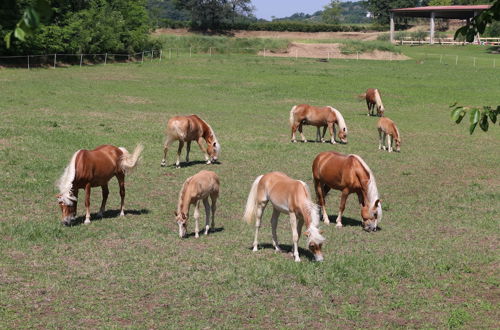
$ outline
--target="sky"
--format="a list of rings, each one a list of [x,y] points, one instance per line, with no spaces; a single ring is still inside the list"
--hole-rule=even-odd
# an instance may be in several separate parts
[[[331,0],[252,0],[252,3],[256,9],[254,13],[257,18],[261,18],[270,20],[272,15],[277,18],[286,17],[298,12],[302,12],[306,14],[311,14],[319,10],[323,10],[323,6],[329,4]]]

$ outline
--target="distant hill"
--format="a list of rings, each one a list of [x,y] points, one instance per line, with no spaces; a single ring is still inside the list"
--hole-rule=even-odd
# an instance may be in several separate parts
[[[354,2],[350,1],[346,2],[341,2],[340,4],[342,9],[341,16],[342,16],[341,21],[343,23],[368,23],[372,22],[372,18],[366,17],[368,11],[363,6],[361,1]],[[276,18],[275,17],[274,21],[306,21],[321,22],[322,9],[312,14],[296,13],[288,17]]]

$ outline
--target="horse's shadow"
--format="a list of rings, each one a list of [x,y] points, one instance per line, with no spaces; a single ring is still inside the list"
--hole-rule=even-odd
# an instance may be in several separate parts
[[[206,165],[206,161],[202,161],[198,160],[196,161],[184,162],[180,162],[179,167],[178,167],[174,164],[168,166],[168,167],[179,168],[184,168],[199,165],[201,164]],[[212,161],[210,165],[221,165],[221,162],[217,161],[213,162]]]
[[[326,144],[333,144],[330,141],[330,139],[326,139],[326,141],[324,142],[319,141],[315,140],[307,140],[307,143],[311,143]],[[340,141],[336,141],[336,144],[346,144]],[[305,143],[301,140],[298,142],[303,143]]]
[[[313,253],[308,250],[298,247],[299,252],[299,256],[304,256],[310,261],[315,261],[315,258]],[[279,244],[280,250],[281,248],[281,253],[293,253],[293,246],[291,245],[283,244]],[[266,243],[262,244],[258,244],[258,248],[261,249],[270,249],[275,250],[275,248],[272,244]],[[250,249],[248,250],[253,250],[253,246],[248,248]]]
[[[362,221],[347,217],[343,216],[342,219],[342,224],[344,227],[347,226],[352,226],[357,227],[355,226],[363,227],[362,225]],[[329,215],[328,217],[330,221],[330,226],[335,226],[337,217],[337,215]],[[382,229],[381,227],[377,226],[377,231],[381,231]]]
[[[91,213],[91,222],[100,221],[106,218],[106,219],[110,219],[119,217],[120,211],[121,210],[106,210],[103,215],[102,217],[97,217],[98,213]],[[125,216],[130,215],[138,215],[147,214],[151,212],[147,209],[141,209],[139,210],[126,210],[125,212]],[[85,220],[85,216],[82,215],[73,220],[70,225],[66,225],[69,226],[77,226],[83,224]]]
[[[216,228],[210,228],[207,236],[209,236],[212,234],[224,231],[225,230],[224,227],[220,227]],[[184,238],[194,237],[195,236],[195,232],[193,231],[194,232],[185,235]],[[204,226],[199,232],[200,237],[201,236],[204,236]]]

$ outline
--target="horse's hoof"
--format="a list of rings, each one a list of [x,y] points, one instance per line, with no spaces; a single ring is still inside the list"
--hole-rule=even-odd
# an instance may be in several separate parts
[[[166,166],[166,162],[164,161],[162,161],[160,165],[162,166],[160,167],[165,167]]]
[[[336,226],[338,228],[342,228],[343,226],[341,223],[337,223]]]
[[[292,143],[296,143],[298,141],[294,140],[291,140]]]
[[[210,159],[209,161],[206,162],[206,165],[210,165],[211,163]]]
[[[330,224],[330,221],[328,220],[324,220],[324,223],[328,225]]]
[[[86,219],[84,222],[84,224],[88,225],[89,224],[91,223],[90,219]]]
[[[176,163],[175,168],[180,169],[181,167],[178,163],[177,165]]]
[[[120,213],[120,217],[125,217],[125,213],[123,211]]]
[[[253,252],[257,252],[258,250],[257,246],[254,246],[252,250]]]
[[[295,262],[300,262],[301,261],[299,257],[296,257],[295,260]]]
[[[303,143],[307,143],[308,141],[307,140],[303,140]]]

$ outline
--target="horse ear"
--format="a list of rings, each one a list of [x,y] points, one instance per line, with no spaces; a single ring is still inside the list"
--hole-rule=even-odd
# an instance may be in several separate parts
[[[378,198],[374,204],[375,209],[377,207],[381,204],[382,201],[379,199]]]

